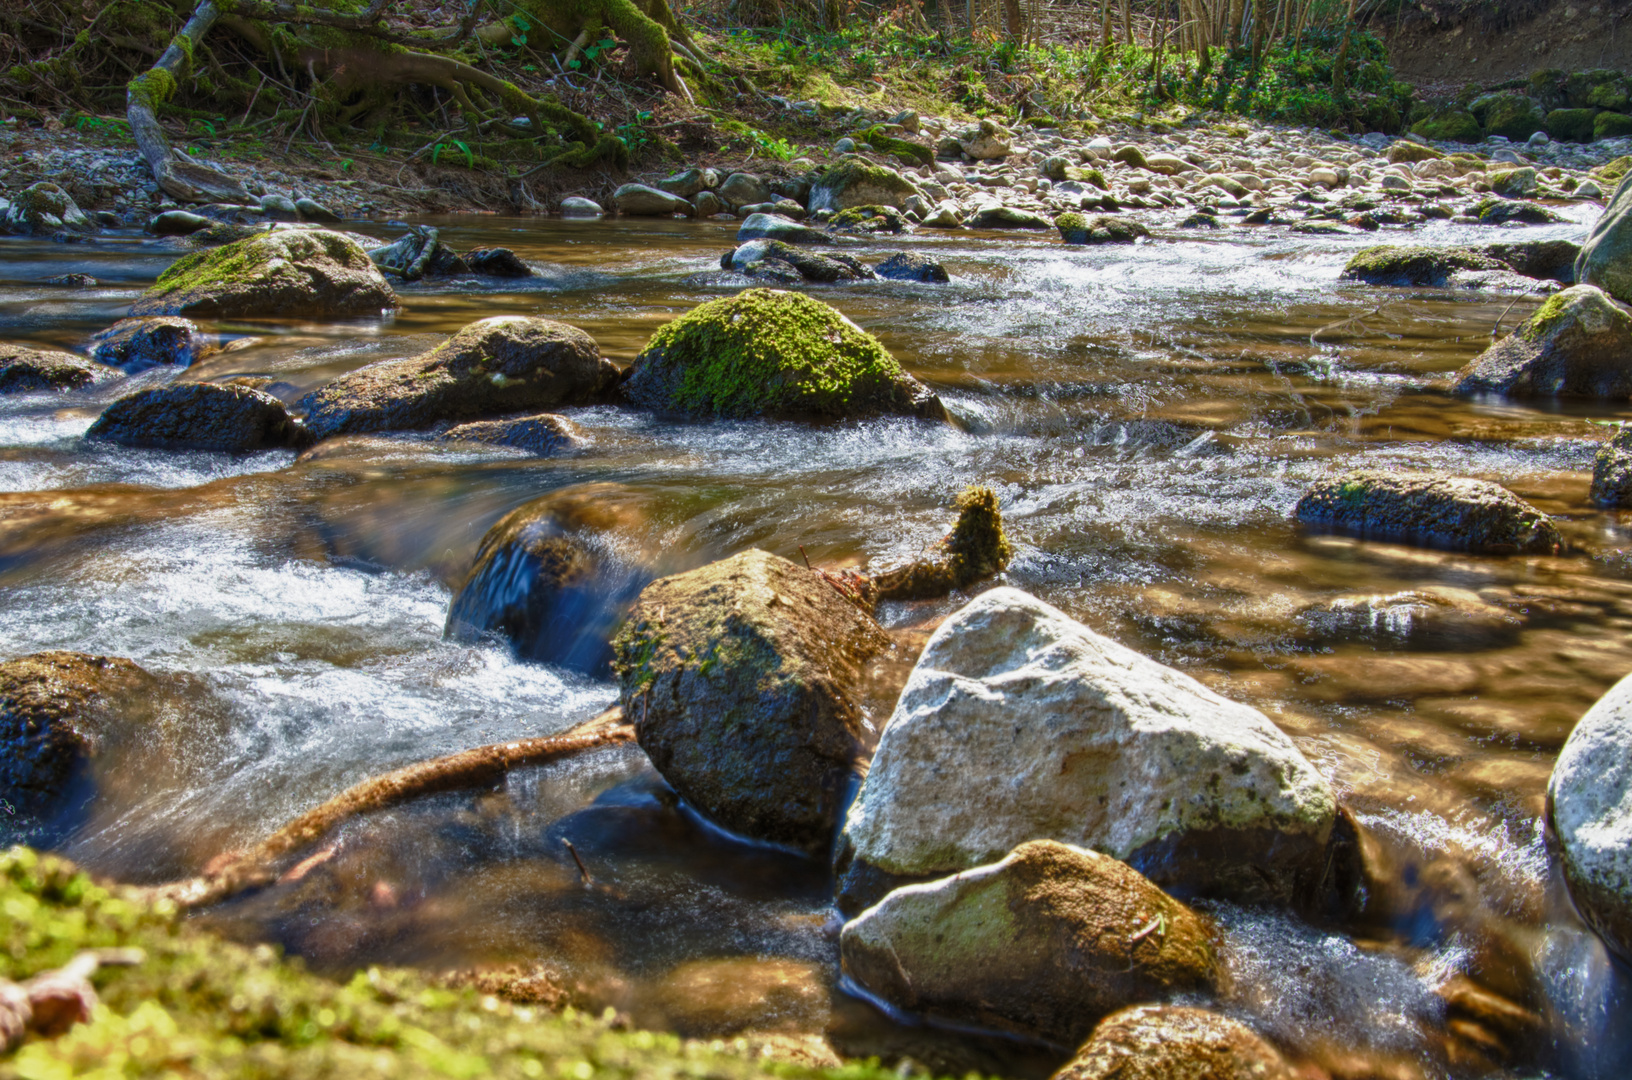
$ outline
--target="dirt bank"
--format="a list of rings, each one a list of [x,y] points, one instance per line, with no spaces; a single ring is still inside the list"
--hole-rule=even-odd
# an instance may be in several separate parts
[[[1397,74],[1428,92],[1453,91],[1470,82],[1485,86],[1525,77],[1537,69],[1556,68],[1572,71],[1596,68],[1632,68],[1632,5],[1622,0],[1553,0],[1528,17],[1493,17],[1480,5],[1444,0],[1418,0],[1411,12],[1376,27],[1384,33]]]

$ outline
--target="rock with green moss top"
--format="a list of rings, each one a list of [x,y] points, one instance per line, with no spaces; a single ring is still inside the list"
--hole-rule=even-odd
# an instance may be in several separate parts
[[[1482,96],[1470,104],[1470,111],[1478,118],[1487,135],[1500,135],[1513,141],[1522,141],[1544,128],[1544,113],[1537,103],[1526,95],[1512,92],[1499,92]]]
[[[377,316],[398,306],[396,295],[362,247],[348,237],[329,231],[289,229],[263,233],[213,249],[189,254],[170,266],[130,309],[133,316],[186,315],[220,318]]]
[[[828,223],[829,229],[836,232],[888,233],[897,234],[907,231],[908,221],[901,211],[893,207],[881,205],[868,205],[846,209],[833,216]]]
[[[945,419],[945,408],[936,396],[905,372],[880,343],[826,303],[796,293],[769,289],[750,289],[736,296],[710,301],[659,329],[637,357],[622,388],[630,403],[662,412],[699,416],[764,416],[817,419],[892,414]]]
[[[1519,168],[1493,172],[1488,176],[1492,191],[1497,195],[1509,198],[1522,198],[1535,195],[1538,184],[1538,175],[1535,168],[1527,166]]]
[[[1483,136],[1479,123],[1472,113],[1462,109],[1451,109],[1415,123],[1410,130],[1414,134],[1430,140],[1470,143],[1478,142]]]
[[[1142,238],[1148,238],[1151,234],[1147,227],[1132,218],[1108,215],[1096,215],[1091,217],[1075,212],[1067,212],[1056,217],[1054,224],[1059,230],[1064,243],[1072,245],[1090,245],[1120,243],[1133,243]]]
[[[602,356],[595,341],[582,330],[550,319],[500,315],[471,324],[434,349],[414,357],[370,364],[314,391],[302,400],[308,425],[318,438],[379,431],[424,429],[441,422],[596,401],[609,392],[619,377],[618,368]]]
[[[1298,502],[1293,515],[1303,525],[1375,539],[1401,542],[1446,549],[1488,553],[1557,554],[1563,541],[1551,518],[1499,485],[1486,481],[1436,475],[1361,470],[1323,479],[1312,486]]]
[[[1525,324],[1485,351],[1457,373],[1454,389],[1459,394],[1493,393],[1521,397],[1580,397],[1619,401],[1632,399],[1632,314],[1595,286],[1583,283],[1551,296]]]
[[[1244,900],[1306,900],[1324,881],[1338,806],[1331,787],[1269,718],[1097,633],[1044,602],[1011,587],[987,591],[947,619],[933,634],[904,686],[846,822],[840,860],[840,906],[849,913],[867,907],[897,885],[943,876],[994,861],[1028,839],[1054,839],[1119,858],[1167,890]]]
[[[722,259],[722,268],[734,270],[749,276],[764,276],[776,281],[828,283],[851,280],[862,280],[874,277],[873,272],[856,258],[837,252],[825,255],[801,249],[778,240],[756,239],[742,244]]]
[[[1593,139],[1594,122],[1599,110],[1588,108],[1553,109],[1544,119],[1544,129],[1551,138],[1562,141],[1589,142]]]
[[[1004,1030],[1074,1047],[1087,1036],[1100,1016],[1131,1004],[1214,989],[1219,973],[1213,924],[1126,865],[1099,853],[1045,839],[1022,843],[999,861],[932,882],[898,889],[845,926],[839,942],[843,970],[868,990],[897,1006],[944,1021]],[[1140,928],[1154,923],[1163,929],[1133,942],[1133,933],[1112,932],[1112,928]]]
[[[1045,230],[1053,227],[1053,223],[1046,218],[1034,212],[1014,207],[998,205],[981,207],[964,224],[970,228],[1007,229],[1036,229]]]
[[[864,142],[881,154],[890,154],[920,165],[928,165],[933,163],[936,154],[932,148],[919,143],[886,134],[878,124],[855,135],[857,141]]]
[[[813,213],[825,209],[839,211],[876,204],[899,209],[913,196],[923,197],[923,193],[916,184],[894,169],[869,164],[858,158],[848,158],[840,161],[822,173],[812,185],[808,208]]]
[[[990,119],[982,119],[978,124],[958,135],[958,143],[963,154],[971,160],[991,160],[1008,156],[1012,149],[1013,134]]]
[[[40,236],[87,234],[95,231],[95,225],[77,206],[70,195],[55,183],[41,182],[32,185],[13,197],[0,220],[0,231],[13,235]]]
[[[1623,155],[1593,170],[1591,175],[1609,184],[1617,184],[1632,171],[1632,155]]]
[[[1565,220],[1547,208],[1525,200],[1491,197],[1480,201],[1474,208],[1474,214],[1481,225],[1530,224],[1553,224]]]
[[[1632,116],[1621,112],[1605,111],[1594,118],[1593,139],[1598,140],[1632,136]]]
[[[121,372],[73,354],[52,350],[40,350],[17,345],[0,344],[0,394],[18,393],[48,390],[59,391],[85,388],[118,376]]]
[[[1595,456],[1590,492],[1590,498],[1594,504],[1606,507],[1632,507],[1632,427],[1622,425],[1613,437],[1604,443]]]
[[[1390,145],[1385,158],[1390,164],[1409,163],[1444,159],[1446,154],[1432,147],[1406,139],[1401,139]]]
[[[1365,249],[1350,258],[1341,275],[1341,279],[1388,286],[1445,286],[1457,270],[1482,271],[1508,269],[1500,260],[1468,248],[1434,248],[1415,246],[1390,246],[1384,245]]]
[[[1632,105],[1632,82],[1623,71],[1600,68],[1571,73],[1565,81],[1565,91],[1569,105],[1575,108],[1587,108],[1606,109],[1624,112]]]
[[[235,453],[271,449],[303,449],[314,441],[309,431],[291,416],[281,401],[263,391],[240,385],[229,386],[212,383],[179,383],[143,390],[117,400],[104,411],[86,432],[86,439],[130,446],[183,450],[203,450]]]
[[[635,720],[638,741],[660,773],[691,805],[722,826],[743,835],[816,853],[827,851],[848,790],[854,783],[863,751],[864,716],[855,695],[863,664],[890,643],[875,621],[821,574],[760,550],[749,550],[717,563],[654,582],[645,589],[614,643],[623,714]]]

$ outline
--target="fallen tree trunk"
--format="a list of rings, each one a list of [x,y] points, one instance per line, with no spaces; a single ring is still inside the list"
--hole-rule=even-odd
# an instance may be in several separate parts
[[[244,891],[273,884],[293,856],[359,816],[438,793],[496,786],[502,783],[510,770],[563,760],[591,750],[635,741],[634,728],[623,721],[621,710],[615,706],[592,719],[558,735],[483,746],[401,768],[356,785],[289,822],[255,846],[221,861],[198,877],[144,889],[148,899],[168,901],[186,910],[215,904]]]

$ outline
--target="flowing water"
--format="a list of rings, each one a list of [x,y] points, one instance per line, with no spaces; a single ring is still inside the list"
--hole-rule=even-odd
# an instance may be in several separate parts
[[[1230,979],[1218,1005],[1338,1075],[1618,1077],[1631,1072],[1632,983],[1576,918],[1547,853],[1542,818],[1550,765],[1577,717],[1632,665],[1632,535],[1622,517],[1587,503],[1590,462],[1616,407],[1454,399],[1442,380],[1535,307],[1534,298],[1338,284],[1348,253],[1383,237],[1304,237],[1244,230],[1122,247],[1068,248],[1035,236],[924,233],[874,246],[923,250],[947,264],[952,285],[870,282],[819,290],[949,402],[960,427],[893,418],[828,426],[754,422],[676,423],[604,406],[566,411],[591,437],[586,448],[547,460],[412,437],[344,439],[307,455],[174,453],[87,446],[80,436],[107,400],[178,375],[157,369],[95,392],[0,399],[0,658],[50,648],[129,656],[166,680],[147,729],[101,761],[96,800],[49,838],[88,868],[142,882],[187,875],[363,777],[470,746],[567,728],[615,700],[612,683],[514,658],[502,643],[444,641],[444,615],[484,531],[513,507],[543,497],[616,508],[613,541],[656,575],[754,546],[824,565],[884,565],[913,556],[945,532],[955,492],[976,481],[998,489],[1018,553],[1007,580],[1275,719],[1330,779],[1364,830],[1376,876],[1365,925],[1321,928],[1278,913],[1216,906]],[[700,1036],[741,1028],[827,1034],[840,1051],[1021,1076],[1047,1075],[1061,1049],[927,1027],[881,1009],[838,980],[836,930],[824,868],[724,836],[688,813],[632,747],[512,775],[499,791],[437,797],[350,824],[309,870],[203,917],[231,934],[275,941],[327,970],[385,961],[440,969],[545,964],[575,984],[580,1001]],[[568,222],[462,217],[436,221],[453,246],[508,245],[539,271],[532,281],[409,285],[400,314],[380,322],[215,324],[229,344],[186,376],[263,375],[286,402],[367,361],[411,354],[480,316],[545,315],[584,328],[621,364],[667,319],[745,284],[716,270],[732,226],[664,221]],[[1302,532],[1288,515],[1313,479],[1357,466],[1420,467],[1497,480],[1556,517],[1575,551],[1555,558],[1475,556]],[[117,318],[176,252],[133,234],[78,246],[9,240],[0,277],[0,338],[76,349]],[[956,600],[883,609],[897,647],[867,690],[874,723],[883,723],[915,654]],[[1523,1008],[1482,1057],[1450,989],[1470,982]],[[1489,231],[1435,222],[1402,243],[1488,241]],[[1522,230],[1523,239],[1582,237],[1590,209],[1568,224]],[[42,283],[72,270],[103,284],[79,291]],[[585,887],[561,840],[571,840],[595,882]]]

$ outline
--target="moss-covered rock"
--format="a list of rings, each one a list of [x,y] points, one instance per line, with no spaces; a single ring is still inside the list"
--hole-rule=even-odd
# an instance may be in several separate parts
[[[1076,212],[1067,212],[1056,217],[1053,224],[1060,232],[1063,241],[1069,245],[1090,245],[1120,243],[1133,243],[1139,239],[1149,237],[1151,231],[1145,226],[1132,218],[1108,215],[1096,215],[1092,217]]]
[[[1612,185],[1617,184],[1632,170],[1632,155],[1624,155],[1592,170],[1591,175]]]
[[[733,297],[710,301],[659,329],[634,362],[622,389],[632,404],[664,412],[694,415],[834,418],[886,413],[944,419],[946,414],[938,398],[904,371],[880,343],[828,304],[796,293],[753,288]]]
[[[1274,1047],[1238,1021],[1203,1009],[1164,1005],[1139,1005],[1105,1017],[1065,1067],[1055,1074],[1053,1080],[1187,1080],[1292,1080],[1299,1075]]]
[[[1029,210],[1002,205],[994,206],[988,205],[977,210],[965,222],[966,227],[973,228],[1004,229],[1027,229],[1046,230],[1052,228],[1053,224],[1049,219]]]
[[[87,430],[85,438],[128,446],[168,449],[243,452],[279,448],[302,449],[314,441],[309,431],[290,416],[282,401],[260,390],[244,386],[209,383],[180,383],[142,390],[122,398],[110,405]]]
[[[825,209],[836,211],[876,204],[900,209],[913,196],[923,197],[922,191],[910,180],[894,169],[869,164],[860,158],[847,157],[824,171],[813,183],[808,206],[810,213]]]
[[[738,1080],[779,1077],[785,1080],[892,1080],[894,1071],[858,1062],[837,1071],[768,1060],[718,1044],[689,1043],[672,1034],[627,1030],[624,1020],[595,1020],[577,1012],[555,1015],[469,990],[444,988],[413,972],[373,967],[338,982],[312,974],[298,961],[281,959],[275,949],[222,941],[180,916],[173,905],[149,902],[139,891],[99,885],[58,858],[15,847],[0,859],[0,976],[19,981],[64,965],[84,949],[137,948],[144,954],[136,965],[103,968],[93,979],[101,1004],[90,1020],[56,1039],[36,1038],[5,1059],[5,1069],[19,1076],[49,1077],[103,1074],[114,1061],[126,1076],[158,1076],[175,1071],[181,1062],[190,1076],[304,1080],[341,1076],[355,1080],[443,1080],[480,1077],[515,1080],[592,1075],[603,1080]]]
[[[1497,171],[1488,174],[1491,189],[1496,195],[1508,198],[1522,198],[1534,195],[1537,189],[1538,175],[1534,167],[1526,167]]]
[[[121,320],[91,339],[91,356],[98,361],[133,373],[157,366],[187,367],[217,349],[213,336],[204,334],[192,320],[176,316],[154,316]]]
[[[1483,136],[1479,123],[1472,113],[1462,109],[1450,109],[1415,123],[1411,129],[1412,133],[1431,140],[1470,143],[1478,142]]]
[[[1402,138],[1391,145],[1386,154],[1386,159],[1390,164],[1413,163],[1423,161],[1444,159],[1446,155],[1435,148]]]
[[[307,414],[307,425],[319,439],[341,434],[428,428],[440,422],[595,401],[611,390],[619,375],[617,367],[602,357],[594,340],[583,331],[553,320],[518,316],[498,316],[470,324],[440,346],[412,358],[375,363],[344,376],[306,396],[301,403]]]
[[[890,154],[921,165],[930,165],[934,160],[934,152],[932,148],[912,141],[895,137],[885,133],[880,125],[875,125],[858,133],[854,138],[859,142],[864,142],[881,154]]]
[[[1597,505],[1607,507],[1632,507],[1632,427],[1622,426],[1599,450],[1595,456],[1589,497]]]
[[[1125,864],[1101,854],[1045,839],[1022,843],[1000,861],[932,882],[898,889],[845,926],[840,945],[843,969],[864,987],[899,1007],[953,1023],[1000,1029],[1074,1046],[1087,1036],[1099,1018],[1126,1005],[1212,989],[1218,977],[1212,924]]]
[[[94,232],[96,226],[77,206],[67,192],[54,183],[41,182],[32,185],[13,197],[0,220],[0,232],[23,236],[81,235]]]
[[[1567,285],[1575,282],[1575,264],[1582,251],[1582,246],[1567,240],[1502,242],[1480,245],[1472,250],[1500,261],[1516,273],[1540,280],[1553,280]]]
[[[1478,118],[1486,134],[1502,136],[1514,141],[1523,141],[1544,126],[1544,112],[1536,102],[1526,95],[1512,92],[1500,92],[1483,96],[1472,103],[1469,110]]]
[[[1493,197],[1482,200],[1474,209],[1474,214],[1482,225],[1500,225],[1512,223],[1531,224],[1554,224],[1563,220],[1560,216],[1547,208],[1525,200]]]
[[[1583,284],[1597,286],[1622,303],[1632,302],[1632,180],[1623,177],[1615,189],[1603,213],[1593,227],[1582,247],[1575,269],[1576,280]]]
[[[989,160],[1006,157],[1012,150],[1013,136],[1011,132],[990,119],[982,119],[974,126],[958,134],[958,144],[963,154],[971,160]]]
[[[834,215],[827,224],[832,231],[899,234],[907,230],[908,222],[904,215],[894,207],[881,205],[869,205],[848,208]]]
[[[888,645],[888,638],[866,613],[823,575],[762,551],[750,549],[731,558],[647,585],[614,643],[623,714],[635,720],[638,739],[657,769],[689,803],[722,826],[747,836],[814,852],[826,851],[862,754],[863,715],[854,695],[862,663]]]
[[[517,656],[538,662],[556,664],[603,678],[610,673],[612,633],[652,574],[633,562],[611,542],[613,531],[639,517],[642,511],[621,492],[601,485],[555,492],[517,508],[489,529],[482,539],[470,572],[454,591],[444,631],[449,638],[465,641],[496,633],[509,642]]]
[[[51,350],[39,350],[17,345],[0,344],[0,394],[48,390],[80,389],[119,376],[117,371],[73,354]]]
[[[1006,571],[1013,556],[1013,548],[1006,535],[996,492],[989,487],[971,486],[963,491],[956,500],[958,516],[951,532],[939,542],[931,552],[902,566],[887,570],[871,578],[875,600],[913,600],[940,597]]]
[[[1454,391],[1463,394],[1493,393],[1524,397],[1584,397],[1618,401],[1632,399],[1632,314],[1596,287],[1583,283],[1551,296],[1525,324],[1486,350],[1457,373]]]
[[[1595,140],[1632,136],[1632,115],[1620,112],[1604,111],[1594,118],[1592,135]]]
[[[130,660],[68,652],[42,652],[0,663],[0,797],[17,816],[8,821],[14,835],[24,835],[26,824],[39,822],[62,810],[79,775],[98,753],[118,722],[111,708],[127,697],[152,693],[154,679]]]
[[[778,282],[795,283],[801,281],[824,283],[866,279],[873,276],[872,271],[854,257],[838,252],[819,254],[772,239],[756,239],[742,244],[722,258],[722,268],[729,269],[751,276],[766,277]]]
[[[1619,70],[1599,68],[1571,73],[1565,81],[1564,89],[1570,106],[1576,108],[1594,108],[1626,112],[1632,104],[1632,84],[1625,73]]]
[[[1544,129],[1551,138],[1563,141],[1592,142],[1594,123],[1599,110],[1590,108],[1566,108],[1550,111],[1544,119]]]
[[[133,316],[188,315],[222,318],[248,318],[278,316],[332,317],[373,316],[397,307],[396,295],[362,247],[344,235],[321,230],[287,229],[260,234],[213,249],[186,255],[167,269],[130,309]]]
[[[1323,479],[1314,484],[1298,503],[1293,515],[1302,524],[1371,538],[1487,553],[1555,554],[1562,549],[1563,541],[1555,525],[1546,515],[1502,487],[1488,481],[1432,475],[1361,470]]]
[[[1445,286],[1457,270],[1484,271],[1506,269],[1506,265],[1497,259],[1469,248],[1438,248],[1382,245],[1364,249],[1353,256],[1345,266],[1340,279],[1360,281],[1368,284],[1390,286]]]

